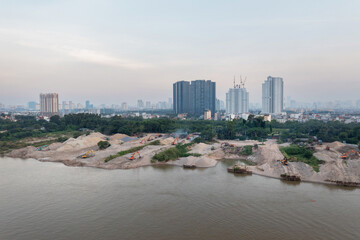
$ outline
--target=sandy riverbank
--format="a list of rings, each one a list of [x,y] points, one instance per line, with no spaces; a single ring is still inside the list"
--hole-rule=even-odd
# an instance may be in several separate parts
[[[27,147],[22,149],[14,150],[5,156],[19,158],[33,158],[40,161],[55,162],[61,162],[68,166],[84,166],[108,169],[127,169],[159,164],[176,165],[174,166],[192,165],[203,168],[214,167],[221,159],[244,159],[255,164],[248,167],[256,174],[279,179],[281,174],[296,175],[300,176],[302,181],[326,183],[333,182],[360,182],[360,159],[355,158],[344,161],[339,157],[343,152],[349,148],[347,145],[337,142],[315,147],[315,157],[326,162],[320,166],[320,172],[315,172],[313,168],[306,164],[301,162],[291,162],[286,166],[279,161],[284,158],[275,140],[269,140],[264,145],[260,145],[258,141],[228,141],[229,145],[233,143],[234,147],[227,147],[221,146],[221,142],[216,142],[212,144],[203,144],[205,143],[194,144],[189,152],[202,155],[198,157],[191,156],[164,163],[151,163],[151,160],[154,155],[169,148],[174,147],[173,143],[174,138],[164,135],[159,137],[155,134],[149,134],[140,139],[136,138],[132,138],[123,134],[116,134],[112,136],[106,136],[100,133],[93,133],[87,136],[81,136],[76,139],[71,138],[62,143],[55,143],[50,145],[48,151],[39,151],[34,147]],[[149,145],[140,150],[141,158],[137,158],[130,160],[132,153],[113,159],[108,162],[104,162],[105,158],[116,153],[151,142],[156,140],[160,140],[160,145]],[[248,157],[239,155],[243,146],[249,145],[253,146],[258,143],[258,149],[253,148],[254,154]],[[112,146],[104,150],[98,150],[97,142],[108,140]],[[85,153],[90,150],[94,150],[95,155],[88,158],[79,158],[80,155]],[[185,139],[181,143],[188,143],[189,141]],[[325,149],[326,145],[330,147],[330,151]],[[146,141],[142,143],[140,142],[144,137]]]

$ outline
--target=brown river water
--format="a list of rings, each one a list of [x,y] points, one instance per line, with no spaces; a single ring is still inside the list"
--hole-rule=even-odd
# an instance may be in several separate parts
[[[172,240],[189,239],[193,240],[230,239],[360,239],[360,189],[340,187],[320,184],[303,183],[293,184],[270,178],[258,176],[240,176],[227,173],[226,168],[234,162],[221,162],[215,168],[189,170],[178,167],[146,167],[128,170],[107,170],[79,167],[67,167],[59,163],[42,163],[32,159],[27,160],[0,158],[0,240],[15,239],[140,239]]]

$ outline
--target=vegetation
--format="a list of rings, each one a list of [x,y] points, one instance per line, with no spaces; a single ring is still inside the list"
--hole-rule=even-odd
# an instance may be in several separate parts
[[[16,122],[0,118],[0,152],[8,149],[9,143],[14,147],[19,147],[20,144],[14,142],[28,138],[44,138],[50,133],[58,134],[59,137],[65,133],[74,133],[73,137],[77,137],[83,134],[90,134],[91,131],[97,131],[107,135],[122,133],[130,136],[156,132],[163,133],[169,133],[174,132],[180,129],[184,132],[199,132],[201,137],[198,141],[212,142],[215,137],[222,140],[225,139],[237,139],[242,140],[249,139],[262,141],[268,138],[278,138],[280,142],[295,141],[300,138],[309,138],[310,142],[315,136],[325,142],[340,141],[346,141],[347,143],[360,144],[360,123],[345,124],[338,121],[325,123],[317,120],[311,120],[305,123],[293,122],[280,123],[275,121],[269,122],[265,122],[263,118],[250,115],[248,120],[241,119],[230,121],[194,120],[177,120],[169,118],[149,119],[144,119],[140,117],[124,118],[120,116],[116,116],[109,118],[103,118],[99,115],[93,114],[79,113],[81,114],[68,114],[61,118],[57,116],[50,117],[50,121],[38,120],[32,116],[16,116]]]
[[[292,146],[285,147],[281,147],[280,149],[284,156],[291,162],[303,162],[307,164],[312,167],[313,167],[314,171],[319,172],[319,164],[323,164],[325,162],[323,161],[318,159],[314,156],[313,155],[313,151],[310,150],[304,147],[300,147],[296,145],[290,145]]]
[[[248,156],[253,154],[252,147],[251,145],[246,145],[248,146],[244,146],[242,151],[239,153],[242,155],[248,155]]]
[[[100,150],[106,149],[107,148],[111,146],[111,144],[107,141],[99,141],[97,144]]]
[[[170,160],[175,160],[181,157],[185,157],[192,156],[198,157],[202,155],[200,154],[192,153],[188,153],[191,147],[194,143],[189,143],[187,144],[178,144],[174,147],[167,149],[161,152],[154,155],[152,159],[152,162],[158,161],[161,162],[166,162]]]
[[[360,144],[360,123],[354,123],[346,124],[338,121],[330,122],[326,123],[318,120],[311,120],[304,123],[297,122],[293,122],[279,123],[275,121],[272,121],[271,124],[274,130],[273,131],[278,133],[281,141],[287,141],[289,140],[296,141],[297,138],[306,138],[315,136],[325,142],[341,141],[341,142],[345,141],[346,143],[355,144]]]
[[[123,156],[127,154],[132,153],[139,151],[145,147],[151,145],[160,145],[160,141],[158,140],[154,140],[156,141],[150,142],[150,143],[135,147],[131,148],[127,150],[121,151],[116,154],[108,156],[104,161],[107,162],[118,157]]]

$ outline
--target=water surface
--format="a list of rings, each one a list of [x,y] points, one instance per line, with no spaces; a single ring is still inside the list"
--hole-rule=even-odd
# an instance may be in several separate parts
[[[360,239],[360,190],[356,189],[307,183],[293,184],[274,179],[257,176],[240,176],[227,173],[226,168],[230,163],[221,163],[213,168],[192,170],[175,167],[149,167],[127,170],[105,170],[92,168],[68,167],[58,163],[44,163],[33,160],[27,160],[0,158],[0,239],[147,239],[167,240],[190,239],[195,240],[210,239]]]

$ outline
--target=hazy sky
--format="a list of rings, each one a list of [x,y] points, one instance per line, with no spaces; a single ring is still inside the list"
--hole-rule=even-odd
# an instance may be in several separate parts
[[[276,0],[220,1],[203,0],[160,1],[154,0],[132,1],[50,0],[0,0],[0,102],[6,104],[19,104],[38,99],[39,92],[57,92],[61,101],[83,102],[87,99],[96,104],[129,102],[134,104],[137,99],[160,101],[172,96],[172,83],[181,80],[210,79],[217,82],[217,97],[224,100],[227,89],[232,86],[233,76],[247,76],[246,86],[250,94],[250,102],[261,102],[261,85],[268,75],[284,77],[285,95],[300,101],[326,100],[360,100],[360,0]]]

